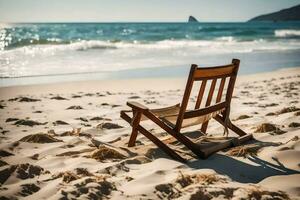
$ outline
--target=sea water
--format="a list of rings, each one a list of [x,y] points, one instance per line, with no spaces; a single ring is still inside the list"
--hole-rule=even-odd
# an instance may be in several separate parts
[[[283,68],[300,66],[300,22],[247,22],[243,23],[44,23],[22,24],[0,24],[0,86],[28,84],[35,84],[66,81],[110,79],[123,79],[157,77],[186,77],[190,66],[193,62],[201,66],[210,66],[230,63],[232,58],[241,59],[240,74],[248,74],[273,70]]]

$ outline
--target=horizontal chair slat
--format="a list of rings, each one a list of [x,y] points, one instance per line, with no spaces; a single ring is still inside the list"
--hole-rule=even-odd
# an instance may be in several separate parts
[[[184,114],[184,119],[193,118],[193,117],[197,117],[209,114],[213,112],[218,111],[226,107],[227,105],[227,103],[225,102],[220,102],[222,103],[218,103],[214,105],[203,108],[190,111],[186,111]]]
[[[234,71],[236,66],[232,64],[228,65],[226,65],[217,67],[199,68],[197,68],[194,74],[194,79],[205,79],[220,78],[225,77],[231,75]]]

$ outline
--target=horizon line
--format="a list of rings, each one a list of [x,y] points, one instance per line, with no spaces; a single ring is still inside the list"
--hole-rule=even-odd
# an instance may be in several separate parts
[[[51,24],[57,24],[62,23],[60,24],[76,23],[80,24],[80,23],[84,24],[84,23],[88,24],[89,23],[130,23],[188,23],[192,24],[211,23],[246,23],[253,22],[249,20],[244,21],[244,20],[241,21],[200,21],[196,22],[180,21],[80,21],[47,21],[49,22],[44,21],[40,21],[16,22],[17,21],[13,22],[14,21],[8,22],[0,21],[0,24],[41,24],[46,23]],[[273,22],[274,24],[274,21],[270,20],[264,20],[266,21],[252,21],[254,22],[266,23],[267,22]],[[276,21],[276,23],[281,22],[300,22],[300,21],[291,20],[289,21]]]
[[[0,23],[9,24],[14,24],[38,23],[195,23],[193,24],[202,23],[239,23],[248,22],[248,20],[244,21],[200,21],[196,22],[180,21],[38,21],[18,22],[14,21],[8,22],[0,21]]]

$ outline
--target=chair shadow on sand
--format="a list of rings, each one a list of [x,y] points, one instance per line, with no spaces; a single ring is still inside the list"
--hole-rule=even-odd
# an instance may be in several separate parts
[[[214,169],[217,173],[229,176],[232,180],[237,181],[243,183],[257,183],[270,176],[283,175],[299,174],[300,172],[298,171],[287,168],[276,158],[271,158],[278,164],[271,163],[267,161],[263,160],[256,156],[252,155],[247,157],[253,164],[249,164],[238,160],[228,156],[220,154],[216,154],[205,160],[196,160],[190,161],[187,165],[192,168],[197,169]]]
[[[299,174],[300,171],[295,170],[287,168],[276,158],[272,158],[276,164],[266,161],[260,158],[255,155],[248,155],[247,158],[250,164],[239,160],[227,155],[216,153],[206,159],[200,159],[195,156],[195,159],[190,160],[185,164],[189,167],[195,169],[211,169],[222,175],[226,175],[230,177],[234,181],[245,183],[257,183],[270,176],[283,175]],[[246,145],[256,144],[260,146],[260,148],[274,146],[279,146],[281,143],[268,142],[264,142],[257,140],[253,139],[245,144]],[[157,159],[158,158],[170,158],[161,149],[157,148],[155,150],[155,155],[152,151],[152,157]],[[177,146],[177,141],[172,144]],[[194,134],[191,132],[190,137]],[[184,146],[183,149],[187,150]]]

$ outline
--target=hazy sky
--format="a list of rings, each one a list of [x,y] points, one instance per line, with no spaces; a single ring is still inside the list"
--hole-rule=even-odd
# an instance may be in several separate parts
[[[300,4],[300,0],[0,0],[0,21],[3,22],[90,22],[152,22],[181,22],[186,21],[189,15],[193,15],[200,21],[245,21],[254,16],[279,10],[285,8]]]

